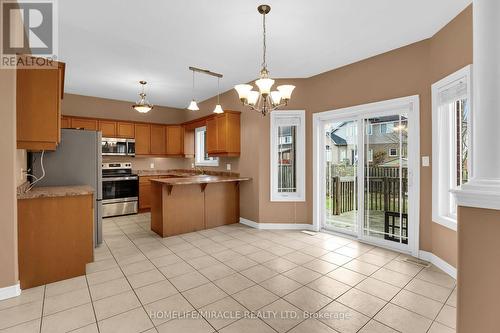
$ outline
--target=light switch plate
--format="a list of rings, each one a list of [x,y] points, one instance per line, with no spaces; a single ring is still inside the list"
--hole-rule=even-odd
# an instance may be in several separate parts
[[[229,163],[225,165],[227,166],[226,167],[227,171],[231,171],[231,164]]]
[[[155,164],[154,163],[150,163],[150,168],[153,169],[155,168]]]
[[[425,167],[429,167],[430,165],[430,157],[428,156],[422,156],[422,166]]]

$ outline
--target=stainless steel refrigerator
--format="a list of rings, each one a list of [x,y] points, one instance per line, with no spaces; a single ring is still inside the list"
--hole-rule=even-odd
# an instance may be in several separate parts
[[[91,185],[94,189],[95,208],[94,211],[94,243],[96,246],[102,242],[102,168],[101,144],[102,138],[101,132],[71,129],[61,129],[61,141],[56,150],[52,152],[44,152],[43,163],[45,171],[45,177],[35,185],[38,186]],[[32,173],[38,177],[42,175],[41,160],[41,153],[33,153],[30,158]]]

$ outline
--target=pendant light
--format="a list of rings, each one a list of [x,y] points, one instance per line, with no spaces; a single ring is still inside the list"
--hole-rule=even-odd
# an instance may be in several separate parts
[[[259,13],[263,16],[263,55],[262,68],[260,72],[260,79],[254,81],[260,91],[252,90],[253,86],[249,84],[239,84],[234,87],[238,94],[240,101],[251,109],[261,113],[264,117],[269,112],[286,105],[290,99],[295,86],[291,85],[282,85],[278,86],[276,91],[271,91],[275,81],[269,77],[269,72],[267,68],[266,57],[266,51],[267,47],[266,42],[266,15],[270,12],[271,8],[269,5],[261,5],[257,8]]]
[[[145,88],[145,84],[146,86],[147,82],[142,80],[138,82],[142,85],[142,90],[140,94],[139,92],[140,100],[135,103],[132,107],[137,111],[141,113],[146,113],[153,109],[153,105],[149,103],[146,99]]]
[[[214,113],[219,114],[225,113],[224,112],[220,104],[220,77],[217,78],[218,82],[217,99],[217,104],[213,111]]]
[[[192,71],[192,100],[187,108],[188,110],[195,111],[199,111],[199,108],[195,99],[195,70],[190,68]]]

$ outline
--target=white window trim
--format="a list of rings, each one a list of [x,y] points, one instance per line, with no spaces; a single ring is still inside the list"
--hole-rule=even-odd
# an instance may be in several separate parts
[[[367,158],[368,162],[373,162],[373,149],[369,149],[368,151]]]
[[[206,126],[201,127],[195,128],[195,166],[211,166],[215,167],[219,166],[219,159],[217,158],[213,158],[215,159],[209,161],[205,160],[204,159],[204,153],[201,151],[202,149],[198,143],[198,133],[201,132],[206,132]],[[203,146],[204,150],[207,148]]]
[[[473,110],[472,97],[472,64],[465,67],[435,83],[432,86],[432,144],[433,148],[432,159],[432,192],[433,196],[432,213],[432,218],[434,222],[456,231],[457,229],[457,219],[447,215],[442,214],[444,204],[441,199],[443,194],[440,189],[444,185],[441,183],[450,179],[440,179],[440,175],[443,171],[443,167],[440,162],[439,144],[440,122],[439,123],[440,116],[439,111],[440,107],[439,98],[439,92],[459,80],[465,80],[467,85],[467,99],[469,110],[469,155],[468,159],[469,167],[469,179],[472,175],[471,163],[473,153],[472,132]],[[450,172],[448,169],[448,176]]]
[[[306,126],[305,119],[305,110],[285,111],[281,110],[271,112],[270,117],[270,197],[270,201],[275,202],[298,202],[305,201],[305,130]],[[277,191],[278,183],[278,167],[276,162],[278,154],[278,137],[276,134],[279,121],[280,119],[299,119],[299,124],[296,135],[296,157],[297,163],[296,167],[297,185],[297,191],[294,193],[280,193]]]
[[[391,157],[398,157],[399,155],[398,149],[396,148],[389,148],[388,151],[388,156]],[[394,150],[397,152],[394,155],[392,154],[391,153],[392,150]]]

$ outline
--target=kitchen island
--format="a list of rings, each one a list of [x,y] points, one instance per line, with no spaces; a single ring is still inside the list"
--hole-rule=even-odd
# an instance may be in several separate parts
[[[187,177],[180,177],[172,176],[168,178],[151,179],[151,229],[159,235],[165,237],[196,231],[239,222],[239,182],[252,180],[250,178],[235,176],[196,175]]]

